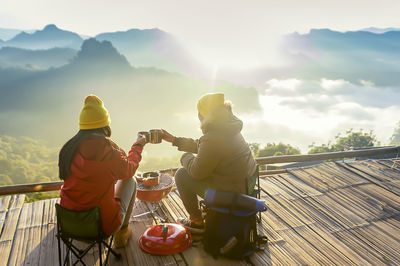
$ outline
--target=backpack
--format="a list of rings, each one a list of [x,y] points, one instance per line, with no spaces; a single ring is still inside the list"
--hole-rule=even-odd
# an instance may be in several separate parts
[[[205,232],[203,236],[203,245],[205,250],[215,258],[222,256],[233,259],[244,259],[250,263],[249,256],[258,250],[263,250],[260,246],[268,241],[268,237],[258,235],[256,216],[257,212],[266,211],[267,209],[263,201],[246,195],[235,192],[228,192],[218,191],[211,189],[207,189],[205,198],[202,204],[206,213],[205,220]]]

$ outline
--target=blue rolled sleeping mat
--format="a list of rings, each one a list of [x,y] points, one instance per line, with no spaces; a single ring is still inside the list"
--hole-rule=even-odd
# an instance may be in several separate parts
[[[206,191],[204,202],[207,207],[216,211],[228,214],[230,213],[236,216],[240,216],[245,217],[252,215],[258,212],[262,212],[267,210],[265,203],[265,201],[243,194],[235,192],[219,191],[212,189],[208,188]]]

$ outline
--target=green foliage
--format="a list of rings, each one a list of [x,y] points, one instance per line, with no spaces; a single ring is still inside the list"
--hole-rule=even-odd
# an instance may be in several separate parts
[[[320,146],[316,146],[314,143],[309,146],[311,148],[308,153],[309,154],[321,153],[328,152],[343,151],[352,149],[357,148],[363,148],[372,147],[378,144],[376,137],[373,133],[373,131],[365,132],[361,129],[357,132],[355,132],[351,129],[346,131],[344,137],[340,133],[335,136],[335,143],[330,142],[329,140],[328,144],[323,144]]]
[[[1,135],[0,138],[0,186],[19,184],[47,182],[58,180],[58,149],[54,148],[49,148],[39,141],[24,137],[17,138]],[[49,197],[58,196],[60,192],[53,193],[49,193],[37,193],[27,195],[26,202]]]
[[[291,146],[290,144],[285,144],[280,142],[279,144],[271,143],[267,143],[265,147],[261,149],[259,144],[255,143],[250,144],[250,148],[254,151],[254,150],[258,150],[258,153],[254,153],[256,158],[257,157],[263,157],[274,156],[289,155],[300,154],[301,153],[299,149]],[[266,168],[263,164],[260,168],[262,170],[268,169],[269,170],[278,169],[279,167],[280,166],[268,165]]]
[[[260,148],[260,144],[258,143],[250,143],[248,144],[254,156],[257,156],[258,153]]]
[[[400,121],[396,124],[396,128],[395,128],[393,133],[390,139],[390,144],[393,145],[400,145]]]
[[[48,192],[40,192],[30,193],[26,194],[25,201],[26,202],[32,202],[40,200],[48,199],[52,198],[56,198],[60,196],[60,191],[50,191]]]
[[[280,156],[278,155],[290,155],[299,154],[301,153],[299,149],[291,146],[290,144],[285,144],[280,142],[279,144],[271,143],[267,143],[266,146],[258,151],[257,157]]]

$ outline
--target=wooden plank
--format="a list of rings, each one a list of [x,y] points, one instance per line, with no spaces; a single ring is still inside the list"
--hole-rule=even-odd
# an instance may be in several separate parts
[[[350,188],[346,190],[342,190],[334,192],[331,193],[334,194],[341,194],[341,196],[347,198],[348,201],[350,197],[354,199],[353,200],[352,204],[348,203],[341,203],[345,206],[350,206],[350,207],[354,212],[355,210],[355,204],[359,203],[359,200],[362,195],[363,197],[363,194],[358,195],[358,191],[355,191],[359,188],[361,188],[364,186],[358,186],[355,188]],[[361,257],[361,254],[357,254],[357,256],[354,256],[354,254],[351,254],[351,256],[348,254],[347,256],[351,257],[353,261],[358,258]],[[360,208],[361,206],[365,206],[362,202],[361,203],[357,208]],[[356,239],[360,239],[360,237],[354,237],[354,232],[353,234],[353,238]],[[318,227],[317,227],[313,229],[315,230],[313,231],[318,231]],[[355,231],[359,228],[364,228],[362,227],[356,227]],[[363,210],[366,211],[369,209],[368,207]],[[345,199],[341,198],[342,202]],[[364,246],[369,247],[369,244]],[[390,259],[389,255],[387,257]],[[314,226],[316,225],[312,225],[310,226]],[[321,232],[318,233],[321,234]],[[349,249],[346,250],[349,251]],[[351,192],[353,193],[348,193]]]
[[[394,218],[391,217],[383,220],[373,222],[373,223],[376,227],[394,240],[398,242],[400,242],[400,223],[399,218],[400,220],[400,215],[399,215]]]
[[[12,248],[8,263],[8,265],[20,265],[25,257],[26,251],[26,245],[25,240],[27,237],[32,214],[32,209],[33,203],[27,203],[23,205],[20,216],[17,226],[17,230],[16,230]]]
[[[367,160],[365,161],[364,161],[368,166],[376,171],[381,173],[389,177],[398,181],[400,181],[400,170],[392,167],[392,166],[396,166],[396,162],[390,166],[387,166],[379,162],[381,161],[377,160]],[[397,164],[398,165],[399,165],[399,161]]]
[[[141,237],[145,230],[154,224],[154,221],[151,216],[143,216],[138,219],[134,219],[131,223],[133,230],[132,235],[127,247],[126,246],[128,264],[131,265],[174,265],[176,264],[175,260],[173,256],[155,256],[147,253],[141,250],[138,243],[139,238]],[[147,211],[147,207],[145,206],[143,202],[139,202],[134,206],[133,214],[141,213],[142,212]]]
[[[60,190],[61,186],[63,185],[63,181],[58,181],[56,182],[39,183],[29,184],[14,185],[8,186],[1,186],[0,189],[0,195],[8,195],[21,194],[37,192]]]
[[[351,171],[356,169],[359,175],[365,178],[366,178],[372,182],[389,182],[393,181],[400,180],[400,179],[395,176],[387,174],[385,171],[380,170],[375,167],[373,167],[366,161],[361,161],[350,164],[347,163],[342,165],[346,166],[351,167]]]
[[[386,214],[379,209],[375,200],[362,193],[358,190],[353,188],[348,188],[339,191],[335,191],[329,194],[332,199],[355,215],[355,216],[359,217],[364,221],[370,222],[369,221],[378,219],[384,217]],[[354,226],[359,226],[362,224],[357,224]]]
[[[355,174],[351,172],[346,170],[342,167],[339,166],[343,163],[339,162],[326,162],[328,163],[321,164],[319,168],[320,168],[321,171],[325,171],[336,178],[340,179],[345,183],[348,185],[352,185],[361,184],[367,182],[366,180]]]
[[[303,182],[304,183],[311,187],[320,192],[324,192],[329,190],[329,188],[327,184],[323,182],[318,178],[307,172],[302,168],[300,168],[298,169],[289,171],[291,175],[292,175]]]
[[[313,210],[307,206],[306,202],[300,199],[295,202],[301,202],[304,204],[299,208],[295,208],[292,204],[293,201],[290,202],[283,198],[278,199],[274,198],[274,200],[278,201],[280,206],[284,209],[291,213],[298,220],[303,222],[304,226],[293,227],[293,230],[303,238],[309,243],[323,254],[328,257],[330,261],[341,264],[349,264],[354,262],[343,254],[346,253],[351,253],[350,249],[345,249],[344,244],[342,247],[344,250],[337,249],[338,240],[330,238],[328,231],[324,231],[323,229],[313,230],[316,226],[315,223],[317,222],[310,219],[309,212]],[[278,217],[282,217],[280,213]],[[290,223],[285,220],[288,224]],[[324,237],[320,236],[323,235]]]
[[[400,258],[399,253],[400,247],[400,243],[391,237],[380,231],[373,223],[367,226],[353,229],[357,233],[358,233],[361,239],[377,252],[383,261],[396,265],[400,265]]]
[[[0,237],[2,232],[2,231],[6,218],[8,210],[9,204],[10,204],[11,196],[0,197]]]
[[[345,164],[341,165],[342,167],[359,175],[363,178],[374,184],[387,190],[399,196],[400,196],[400,187],[398,186],[399,182],[396,178],[396,180],[381,179],[383,178],[379,177],[372,176],[373,174],[372,172],[368,172],[368,173],[359,169],[357,164],[353,164],[355,165],[345,163]]]
[[[340,247],[340,252],[347,257],[352,261],[357,264],[367,262],[367,258],[363,257],[363,254],[359,252],[357,253],[357,249],[354,249],[354,246],[347,246],[346,243],[342,243],[342,239],[337,238],[337,236],[330,234],[326,234],[329,232],[324,232],[324,227],[317,224],[308,225],[313,229],[311,230],[315,231],[319,235],[336,247]],[[353,241],[357,241],[358,243],[363,242],[361,237],[357,233],[352,232],[350,237],[353,237]],[[308,210],[306,205],[302,206],[299,206],[295,209],[300,211],[301,209],[307,213],[313,213]],[[340,190],[333,193],[342,193],[345,195],[349,195],[350,193]],[[370,244],[363,244],[365,250],[370,250]],[[307,198],[303,199],[296,200],[296,202],[307,201],[311,198]],[[326,254],[331,254],[330,252],[326,252]],[[364,227],[354,227],[357,228],[355,229]],[[375,262],[377,260],[371,260]],[[283,179],[278,179],[281,181]],[[393,231],[390,233],[394,233]],[[352,204],[349,205],[352,206]]]
[[[361,240],[357,237],[355,237],[354,232],[350,232],[346,230],[345,231],[341,231],[335,232],[333,234],[336,238],[341,239],[342,242],[349,247],[351,247],[353,250],[355,252],[366,261],[367,261],[367,264],[378,265],[382,265],[387,262],[382,258],[381,254],[374,249],[372,248],[366,243],[362,240]]]
[[[321,192],[315,189],[311,186],[306,183],[302,180],[295,176],[291,174],[287,174],[283,175],[280,175],[275,179],[280,182],[282,178],[285,182],[290,184],[292,188],[291,192],[292,191],[296,198],[300,197],[304,197],[321,195]],[[263,187],[264,189],[268,191],[267,189]]]
[[[342,262],[339,264],[351,264],[355,263],[362,264],[367,261],[361,256],[355,252],[352,246],[347,246],[341,239],[331,233],[337,230],[344,228],[341,224],[336,221],[335,217],[332,217],[329,212],[323,208],[319,208],[313,203],[314,197],[308,197],[306,198],[299,198],[298,200],[289,202],[292,206],[293,211],[300,212],[304,215],[308,215],[310,220],[315,222],[305,225],[309,228],[316,234],[309,234],[311,235],[304,234],[304,237],[313,242],[316,240],[308,239],[310,237],[314,238],[318,235],[317,241],[321,242],[321,244],[315,243],[316,246],[323,249],[323,253],[328,255],[336,263],[340,261]]]
[[[378,160],[377,163],[382,164],[380,165],[386,166],[389,171],[394,171],[396,175],[397,174],[399,173],[396,171],[400,171],[400,160],[392,159],[384,159],[382,160]]]
[[[56,223],[55,204],[59,202],[59,199],[50,199],[45,201],[43,217],[43,222],[41,234],[42,237],[41,244],[39,260],[39,265],[58,265],[58,245],[56,237]],[[62,257],[64,259],[65,250],[65,246],[61,241]]]
[[[0,261],[0,265],[7,265],[13,243],[14,236],[22,207],[26,195],[13,195],[9,203],[7,215],[4,224],[2,232],[0,239],[0,254],[2,254],[2,258]]]
[[[286,228],[278,231],[279,235],[287,242],[287,247],[290,249],[285,252],[298,259],[297,263],[304,264],[333,264],[334,259],[330,259],[327,255],[319,250],[320,247],[330,247],[330,253],[333,249],[326,242],[308,228],[307,224],[313,223],[308,218],[297,213],[295,213],[287,203],[286,199],[282,198],[276,199],[267,194],[267,201],[269,202],[270,208],[267,213],[262,214],[263,219],[268,218],[272,216],[276,216],[275,220],[282,220],[281,226]],[[335,259],[339,260],[341,256],[336,256]],[[342,261],[350,261],[343,257]],[[307,256],[303,255],[307,253]]]
[[[307,173],[307,174],[312,176],[318,180],[320,182],[326,185],[326,187],[325,191],[336,189],[347,185],[348,184],[342,181],[342,180],[337,178],[337,176],[324,171],[320,169],[319,169],[318,165],[316,166],[302,169]]]
[[[24,264],[31,265],[38,265],[39,263],[41,234],[41,230],[43,219],[43,208],[46,201],[42,200],[43,201],[38,201],[31,203],[32,207],[32,213],[30,219],[30,224],[26,229],[27,233],[27,237],[23,239],[26,246],[26,249],[24,258],[21,258]]]
[[[395,194],[392,192],[379,186],[377,186],[373,184],[369,184],[358,187],[357,189],[361,192],[366,193],[364,194],[372,199],[374,199],[380,204],[380,208],[383,210],[381,211],[396,213],[400,212],[400,196]]]
[[[264,180],[260,179],[260,185],[264,190],[268,192],[268,194],[272,196],[273,197],[283,197],[289,200],[293,200],[296,196],[297,197],[296,195],[285,190],[281,189],[274,178],[269,178]]]
[[[379,148],[359,150],[339,152],[332,152],[315,154],[297,155],[272,156],[268,157],[262,157],[256,158],[256,162],[260,165],[265,164],[284,163],[289,162],[299,162],[314,161],[335,159],[344,158],[362,157],[379,155],[382,154],[387,154],[394,153],[399,151],[400,147],[379,147]]]

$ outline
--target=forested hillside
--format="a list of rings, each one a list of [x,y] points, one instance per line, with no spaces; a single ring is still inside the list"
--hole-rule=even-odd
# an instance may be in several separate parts
[[[0,135],[0,186],[29,183],[48,182],[58,180],[58,168],[57,164],[58,158],[58,149],[48,147],[42,142],[26,137],[15,138],[10,136]],[[27,194],[25,201],[32,201],[40,199],[55,197],[59,196],[59,191],[55,191],[53,192],[43,192]]]
[[[58,150],[53,148],[49,148],[39,141],[26,137],[16,138],[8,136],[0,136],[0,185],[5,185],[20,184],[36,182],[48,182],[52,180],[57,180],[58,172],[57,164],[58,156]]]

